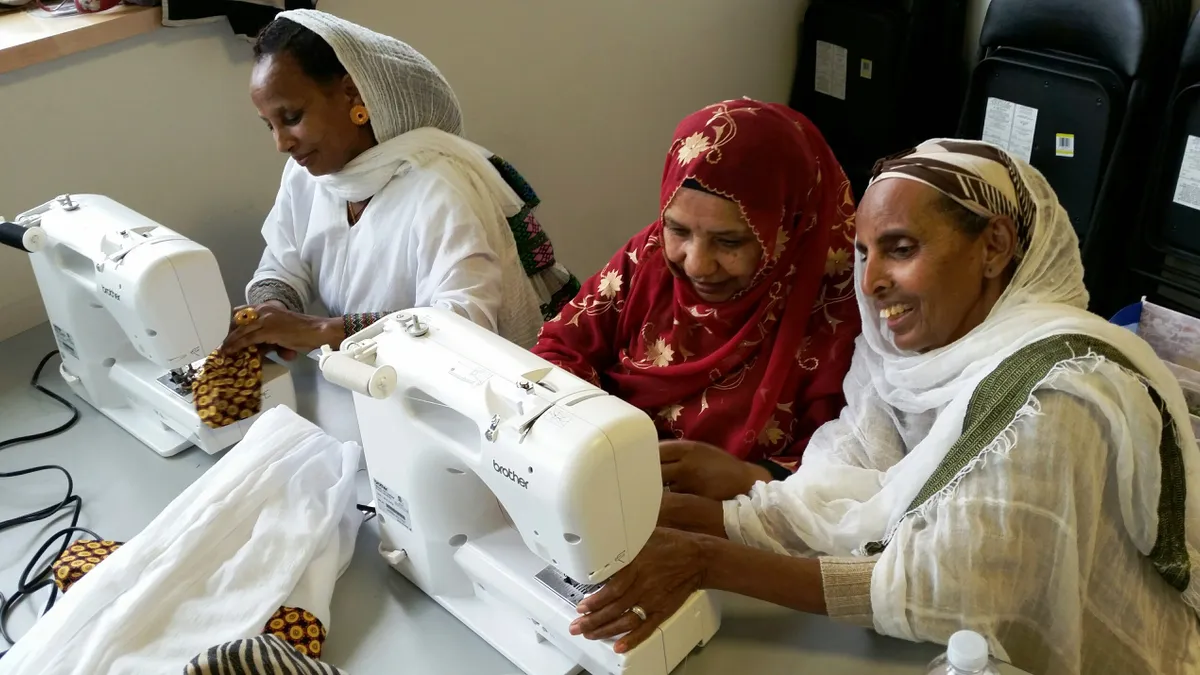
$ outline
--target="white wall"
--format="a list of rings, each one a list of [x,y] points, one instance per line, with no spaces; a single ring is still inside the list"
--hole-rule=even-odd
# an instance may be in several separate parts
[[[439,66],[456,89],[465,108],[468,134],[518,166],[543,197],[542,219],[562,259],[580,275],[592,274],[630,235],[653,219],[664,152],[678,118],[710,102],[744,95],[785,102],[792,77],[797,29],[808,0],[609,0],[602,2],[444,0],[418,3],[370,0],[321,0],[321,8],[409,41]],[[0,185],[0,214],[11,217],[64,191],[104,193],[214,249],[236,300],[262,249],[258,228],[274,197],[282,161],[248,100],[249,47],[222,25],[169,29],[0,77],[0,157],[5,162]],[[0,249],[0,340],[44,320],[40,298],[24,253]]]
[[[211,247],[224,265],[229,287],[245,280],[253,265],[261,219],[272,203],[282,161],[247,98],[247,46],[232,39],[227,25],[173,30],[166,29],[39,66],[0,75],[0,151],[4,164],[0,188],[0,214],[10,217],[64,192],[105,194]],[[0,339],[45,320],[42,305],[25,253],[0,247]]]

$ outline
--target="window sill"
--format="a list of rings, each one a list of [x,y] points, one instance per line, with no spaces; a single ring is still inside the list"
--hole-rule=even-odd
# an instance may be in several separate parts
[[[124,5],[99,14],[47,18],[27,11],[19,11],[0,15],[0,74],[45,62],[152,31],[162,25],[161,7]]]

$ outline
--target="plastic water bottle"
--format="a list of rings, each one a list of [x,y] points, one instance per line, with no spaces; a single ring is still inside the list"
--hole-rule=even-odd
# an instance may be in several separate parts
[[[988,643],[984,637],[972,631],[964,630],[955,633],[949,640],[947,651],[930,663],[926,675],[1001,675],[997,665],[990,659]]]

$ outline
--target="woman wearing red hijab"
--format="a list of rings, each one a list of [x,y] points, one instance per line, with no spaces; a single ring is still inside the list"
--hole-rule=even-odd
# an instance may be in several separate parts
[[[853,286],[854,205],[849,182],[822,136],[804,116],[783,106],[743,98],[712,105],[685,118],[677,128],[662,174],[660,219],[631,239],[543,331],[533,352],[647,411],[660,429],[664,482],[670,489],[723,500],[747,492],[755,482],[784,478],[795,468],[811,434],[843,408],[842,385],[861,326]]]

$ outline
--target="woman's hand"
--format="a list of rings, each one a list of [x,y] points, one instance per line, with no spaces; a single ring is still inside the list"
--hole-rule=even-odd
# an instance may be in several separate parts
[[[713,536],[719,538],[727,538],[724,523],[724,507],[722,502],[697,495],[669,492],[664,492],[661,500],[657,527],[669,528]]]
[[[258,318],[245,325],[232,327],[221,349],[228,353],[233,353],[254,345],[261,345],[275,349],[284,359],[291,360],[299,353],[306,353],[327,344],[337,346],[345,337],[341,320],[316,317],[289,311],[276,302],[267,302],[254,307]]]
[[[697,495],[720,501],[748,493],[756,482],[772,480],[766,468],[736,458],[717,447],[709,444],[690,441],[662,441],[660,445],[660,458],[664,485],[674,492]]]
[[[654,630],[677,611],[692,593],[702,588],[705,576],[703,549],[698,536],[677,530],[657,528],[643,548],[632,562],[606,582],[604,586],[578,605],[578,611],[584,615],[569,625],[570,633],[592,640],[605,639],[628,633],[613,647],[616,653],[627,652],[653,634]],[[645,616],[644,621],[637,611],[631,611],[636,606]]]

